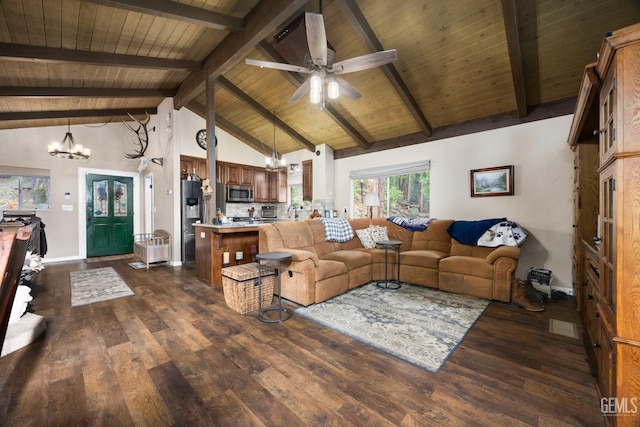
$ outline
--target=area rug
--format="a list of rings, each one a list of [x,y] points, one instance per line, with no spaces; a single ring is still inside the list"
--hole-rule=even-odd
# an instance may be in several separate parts
[[[77,271],[70,272],[71,294],[71,307],[81,306],[103,301],[134,295],[134,292],[129,288],[112,267],[107,267],[103,268]]]
[[[296,313],[434,373],[439,370],[489,304],[487,300],[455,294],[424,287],[403,283],[399,290],[387,290],[378,288],[373,282],[321,303],[297,309]]]

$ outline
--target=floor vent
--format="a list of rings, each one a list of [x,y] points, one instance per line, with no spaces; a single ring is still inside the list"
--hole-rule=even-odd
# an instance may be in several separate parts
[[[563,321],[555,319],[549,319],[549,332],[560,335],[578,339],[579,337],[577,327],[575,323]]]

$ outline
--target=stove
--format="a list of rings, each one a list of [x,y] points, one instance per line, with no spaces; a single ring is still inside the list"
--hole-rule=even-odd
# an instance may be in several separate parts
[[[232,222],[248,222],[252,220],[254,220],[254,218],[247,216],[245,217],[232,217]]]

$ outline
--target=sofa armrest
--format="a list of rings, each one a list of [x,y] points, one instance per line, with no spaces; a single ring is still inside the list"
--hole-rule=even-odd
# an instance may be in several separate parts
[[[510,246],[499,246],[486,257],[486,262],[490,264],[494,264],[497,259],[504,257],[511,258],[515,260],[519,259],[522,250],[518,247]]]
[[[292,254],[292,262],[299,262],[307,260],[311,260],[314,263],[315,267],[319,267],[319,261],[317,255],[312,252],[304,250],[299,249],[285,248],[280,248],[272,251],[276,252],[286,252]]]

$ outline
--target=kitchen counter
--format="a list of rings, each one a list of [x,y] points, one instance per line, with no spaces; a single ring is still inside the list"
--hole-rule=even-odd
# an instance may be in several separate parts
[[[196,239],[196,255],[195,266],[197,279],[201,282],[211,286],[222,286],[222,278],[223,259],[225,251],[229,253],[230,266],[251,262],[251,252],[252,246],[258,247],[258,225],[245,223],[230,223],[220,225],[197,223],[194,224]],[[242,253],[242,259],[236,260],[236,253]]]

